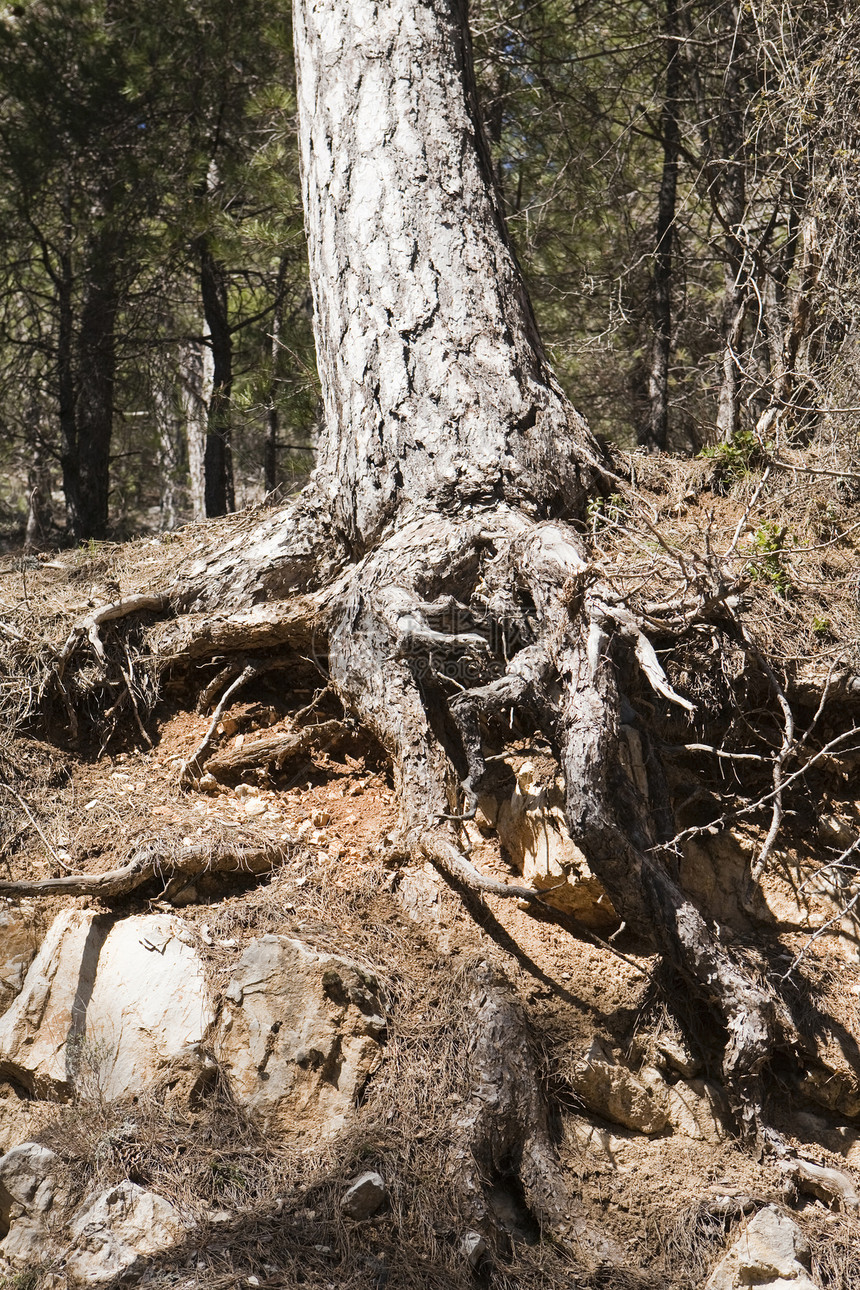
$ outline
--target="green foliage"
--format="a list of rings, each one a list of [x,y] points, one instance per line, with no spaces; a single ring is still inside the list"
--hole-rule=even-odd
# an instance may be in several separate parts
[[[752,544],[758,558],[748,566],[752,578],[768,582],[781,597],[787,598],[794,589],[783,559],[786,545],[787,528],[774,521],[764,521],[752,536]]]
[[[626,514],[626,506],[624,498],[619,493],[613,493],[606,497],[599,496],[590,498],[587,507],[587,515],[589,526],[595,535],[600,528],[610,527],[619,523],[623,520]]]
[[[116,303],[107,376],[114,408],[111,506],[115,525],[157,504],[167,480],[182,493],[188,478],[181,346],[204,333],[199,259],[203,239],[221,264],[234,357],[234,459],[245,487],[258,488],[268,416],[276,408],[281,440],[306,444],[316,416],[317,396],[294,126],[295,103],[289,4],[251,0],[238,7],[225,0],[135,0],[118,7],[101,0],[48,0],[5,8],[0,16],[0,213],[5,231],[0,257],[0,447],[5,439],[7,471],[19,459],[28,470],[34,455],[56,467],[82,439],[87,427],[62,428],[63,378],[67,380],[66,407],[77,417],[81,373],[88,367],[86,310],[93,286],[108,267]],[[166,465],[164,434],[177,441]],[[279,345],[271,339],[276,308],[279,312]]]
[[[713,460],[719,467],[724,478],[733,481],[743,478],[753,471],[765,465],[772,451],[771,445],[763,445],[752,430],[741,430],[736,433],[731,440],[704,448],[699,455],[703,458]]]

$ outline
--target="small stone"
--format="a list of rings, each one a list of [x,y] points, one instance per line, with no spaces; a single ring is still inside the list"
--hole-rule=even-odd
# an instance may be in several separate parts
[[[658,1051],[670,1066],[681,1075],[688,1078],[696,1077],[701,1069],[701,1062],[694,1057],[683,1041],[671,1036],[663,1036],[658,1040],[657,1047]]]
[[[467,1231],[461,1243],[461,1251],[471,1268],[476,1270],[488,1252],[488,1246],[484,1236],[474,1231]]]
[[[252,798],[244,806],[244,812],[246,816],[251,817],[259,816],[265,813],[267,809],[267,805],[263,800]]]
[[[379,1173],[370,1171],[356,1179],[342,1198],[341,1205],[346,1214],[357,1221],[365,1220],[375,1214],[382,1204],[386,1195],[385,1182]]]

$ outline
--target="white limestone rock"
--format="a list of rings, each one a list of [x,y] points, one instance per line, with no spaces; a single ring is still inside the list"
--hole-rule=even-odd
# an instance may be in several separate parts
[[[73,1221],[68,1231],[74,1247],[66,1259],[66,1275],[71,1286],[99,1285],[133,1269],[143,1260],[168,1250],[183,1238],[185,1229],[175,1208],[162,1197],[126,1180],[100,1194],[91,1205]]]
[[[46,1147],[32,1142],[26,1142],[15,1147],[0,1159],[0,1254],[14,1264],[26,1264],[42,1257],[48,1240],[46,1226],[57,1197],[56,1167],[58,1162],[55,1153]]]
[[[679,1080],[667,1090],[668,1117],[674,1132],[694,1140],[715,1143],[723,1141],[729,1136],[726,1126],[727,1108],[725,1097],[717,1086],[701,1079]]]
[[[380,1042],[385,1026],[376,979],[367,968],[345,959],[314,951],[299,941],[269,934],[252,942],[243,954],[229,984],[216,1035],[215,1052],[239,1100],[293,1132],[331,1136],[342,1126],[355,1102],[356,1096],[380,1057]]]
[[[705,1285],[705,1290],[740,1290],[753,1285],[761,1290],[819,1290],[809,1273],[810,1257],[809,1246],[799,1227],[775,1205],[769,1205],[758,1212],[750,1221],[712,1273]]]
[[[28,969],[38,950],[38,936],[35,913],[30,903],[18,903],[3,900],[0,904],[0,1013],[8,1008],[21,989]]]
[[[571,1079],[572,1087],[589,1110],[610,1121],[645,1134],[657,1133],[665,1129],[669,1121],[668,1089],[656,1070],[647,1068],[636,1074],[618,1062],[613,1053],[596,1037],[587,1052],[574,1068]]]
[[[21,993],[0,1021],[0,1074],[13,1077],[38,1097],[67,1096],[75,1089],[114,1098],[130,1095],[157,1078],[171,1064],[201,1044],[215,1018],[203,968],[186,924],[172,915],[142,915],[119,920],[89,911],[69,910],[57,916],[27,974]]]
[[[557,764],[549,757],[540,756],[523,762],[516,770],[516,786],[509,800],[498,803],[494,799],[482,798],[480,804],[482,815],[498,832],[499,838],[514,865],[528,885],[547,892],[547,901],[573,914],[587,925],[601,931],[616,927],[618,919],[606,892],[591,870],[584,854],[572,839],[566,822],[563,778]],[[476,843],[480,840],[476,830],[468,830],[470,841]]]

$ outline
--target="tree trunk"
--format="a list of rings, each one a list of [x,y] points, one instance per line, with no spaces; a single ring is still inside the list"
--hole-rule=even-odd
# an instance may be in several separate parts
[[[281,256],[276,282],[271,335],[271,372],[266,421],[266,435],[264,451],[264,485],[267,493],[272,493],[278,485],[278,441],[279,427],[278,404],[278,375],[281,340],[282,319],[284,303],[284,291],[288,261],[286,256]]]
[[[80,499],[77,537],[103,539],[107,537],[109,499],[110,449],[113,427],[115,366],[115,325],[118,306],[116,271],[116,251],[112,235],[108,233],[96,240],[90,252],[85,297],[81,313],[78,346],[78,385],[76,403],[77,444],[80,481]]]
[[[413,503],[447,512],[453,504],[485,505],[501,498],[538,512],[563,504],[572,515],[584,505],[583,457],[599,456],[581,419],[570,409],[547,365],[495,192],[488,149],[479,123],[464,3],[438,1],[413,5],[326,2],[315,7],[296,5],[295,24],[302,167],[318,359],[326,422],[318,459],[319,488],[330,502],[333,520],[354,554],[366,549],[401,508]]]
[[[666,71],[661,126],[663,161],[658,207],[654,264],[652,276],[652,308],[654,333],[649,384],[650,412],[645,435],[640,437],[639,443],[651,449],[664,450],[667,442],[669,411],[669,374],[672,339],[671,287],[672,283],[672,245],[674,234],[679,148],[678,104],[680,88],[680,57],[676,0],[666,0],[665,23]]]
[[[202,300],[213,364],[213,388],[209,404],[205,450],[205,504],[207,517],[219,516],[235,510],[232,450],[231,404],[233,376],[232,334],[229,327],[227,285],[223,266],[213,255],[208,240],[203,238],[200,249],[201,283]]]
[[[25,533],[25,548],[29,550],[37,549],[47,542],[53,522],[51,497],[52,485],[49,459],[42,436],[42,408],[34,400],[30,406],[27,417],[29,436],[33,451],[31,464],[28,470],[28,509]]]
[[[60,448],[63,487],[66,509],[66,523],[69,534],[78,539],[82,534],[80,480],[76,410],[73,346],[72,268],[69,254],[62,254],[57,287],[58,296],[57,381],[59,408]]]
[[[185,427],[189,476],[189,493],[193,519],[200,520],[206,518],[205,485],[205,453],[208,411],[213,391],[213,369],[211,348],[207,345],[192,341],[182,345],[179,356],[179,401]]]
[[[744,221],[746,214],[746,181],[744,105],[739,68],[741,38],[737,34],[723,80],[723,101],[719,121],[721,157],[711,162],[712,194],[717,212],[725,232],[723,247],[725,290],[723,306],[723,327],[724,347],[716,424],[718,440],[730,443],[740,427],[741,346],[747,306],[749,269],[745,241]],[[739,32],[740,20],[735,3],[727,5],[732,31]]]
[[[179,522],[180,480],[182,465],[182,433],[172,389],[166,388],[164,381],[158,380],[153,391],[158,439],[158,463],[160,482],[160,526],[163,531],[170,531],[176,528]]]

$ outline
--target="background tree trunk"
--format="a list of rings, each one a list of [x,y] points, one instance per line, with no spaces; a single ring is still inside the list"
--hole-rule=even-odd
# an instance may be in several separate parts
[[[113,235],[108,233],[96,240],[90,254],[85,297],[80,320],[77,363],[78,387],[76,402],[77,440],[80,486],[78,537],[103,539],[107,536],[110,468],[110,448],[113,429],[114,385],[116,363],[115,328],[118,306],[116,251]]]
[[[659,450],[666,449],[669,417],[669,371],[672,342],[672,246],[674,234],[680,136],[678,118],[680,83],[680,55],[676,0],[666,0],[665,19],[665,39],[666,61],[664,100],[661,116],[661,130],[663,146],[663,168],[659,194],[654,263],[652,278],[652,306],[654,333],[649,384],[650,414],[645,433],[639,440],[643,446]]]
[[[233,377],[233,347],[228,315],[227,285],[224,269],[212,252],[208,240],[203,238],[200,249],[201,285],[204,313],[213,363],[212,395],[209,403],[205,452],[205,495],[206,515],[212,517],[232,512],[235,508],[232,449],[231,405]]]

